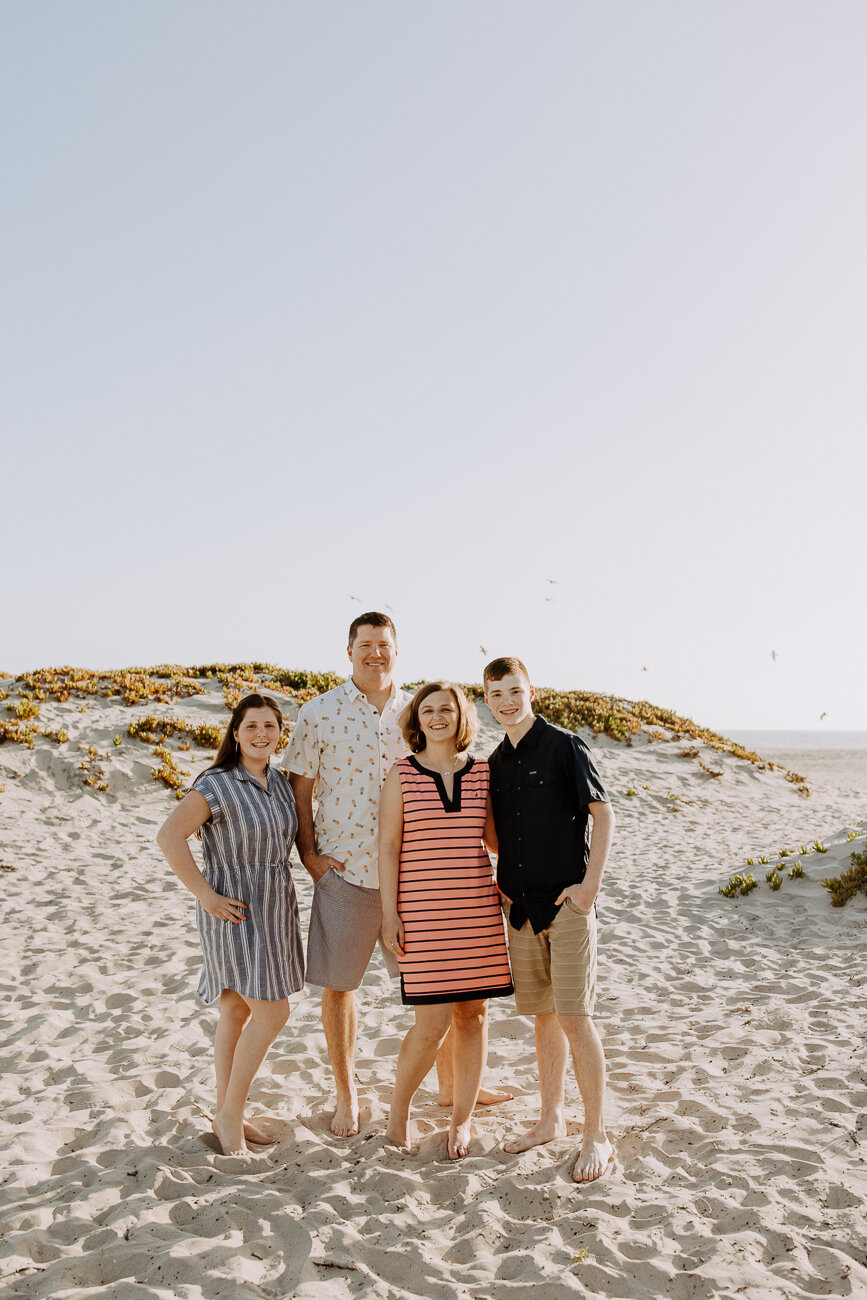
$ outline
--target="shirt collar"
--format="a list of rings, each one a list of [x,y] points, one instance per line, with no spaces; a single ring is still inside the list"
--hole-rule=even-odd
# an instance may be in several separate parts
[[[367,698],[354,682],[351,674],[341,688],[348,699],[355,701],[363,700],[368,703]],[[394,711],[398,706],[402,707],[401,693],[392,679],[390,696],[383,710]]]
[[[536,749],[542,737],[544,729],[549,725],[541,715],[536,715],[534,722],[529,730],[520,740],[516,746],[512,746],[507,736],[503,739],[507,752],[515,753],[520,750],[532,750]]]
[[[259,780],[246,770],[243,765],[239,762],[232,770],[235,780],[242,782],[246,781],[257,785],[260,789],[263,788],[262,784]],[[268,788],[269,783],[268,776],[270,769],[270,765],[266,772],[266,778],[264,788]]]

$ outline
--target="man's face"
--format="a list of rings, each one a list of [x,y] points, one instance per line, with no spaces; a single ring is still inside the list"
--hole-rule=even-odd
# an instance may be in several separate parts
[[[532,702],[535,693],[533,688],[522,674],[514,674],[497,681],[489,680],[486,684],[485,701],[497,722],[507,729],[524,723],[532,714]]]
[[[352,664],[352,677],[359,684],[378,681],[383,686],[390,681],[397,654],[397,648],[390,628],[363,624],[357,629],[354,642],[348,649],[348,654]]]

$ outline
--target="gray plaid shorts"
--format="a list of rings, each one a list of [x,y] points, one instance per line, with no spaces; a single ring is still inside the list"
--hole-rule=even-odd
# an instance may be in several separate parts
[[[395,955],[384,947],[381,937],[382,915],[380,892],[349,883],[335,868],[331,868],[315,883],[308,935],[306,982],[336,991],[349,992],[359,988],[378,942],[389,975],[397,979],[399,971]]]

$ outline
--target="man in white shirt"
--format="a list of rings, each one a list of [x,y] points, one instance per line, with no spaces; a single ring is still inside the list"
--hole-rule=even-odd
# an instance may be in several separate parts
[[[371,612],[360,615],[350,624],[348,651],[353,670],[347,681],[302,706],[284,760],[295,795],[298,817],[297,850],[315,885],[307,948],[307,981],[322,986],[322,1020],[336,1088],[336,1107],[330,1128],[338,1137],[358,1133],[359,1115],[354,1073],[357,1030],[356,988],[360,985],[378,940],[388,971],[395,978],[399,973],[395,957],[381,942],[382,915],[378,874],[378,809],[382,784],[393,763],[409,752],[398,718],[411,697],[392,682],[397,654],[395,625],[386,614]],[[438,1054],[439,1098],[442,1105],[452,1105],[451,1032]],[[512,1094],[481,1089],[478,1102],[491,1105],[509,1099]],[[314,822],[314,791],[319,804]]]
[[[357,1019],[355,996],[381,932],[381,908],[378,885],[377,819],[381,786],[392,764],[408,752],[397,720],[409,698],[392,681],[397,652],[394,624],[387,615],[373,612],[359,616],[350,626],[348,652],[353,672],[344,684],[302,706],[285,758],[297,804],[299,856],[315,883],[307,952],[307,981],[323,986],[322,1019],[336,1087],[337,1105],[330,1127],[337,1136],[347,1136],[358,1131],[358,1106],[354,1072]],[[390,974],[398,974],[394,956],[382,949]],[[314,790],[319,803],[314,825]]]

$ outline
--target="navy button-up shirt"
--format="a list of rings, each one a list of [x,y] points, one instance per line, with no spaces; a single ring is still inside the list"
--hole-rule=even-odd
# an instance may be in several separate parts
[[[578,736],[537,716],[533,725],[515,747],[506,736],[489,757],[491,798],[499,846],[497,884],[511,901],[510,924],[519,930],[528,918],[536,934],[549,926],[559,910],[555,901],[561,890],[584,880],[590,839],[589,804],[608,801],[608,796],[587,746]]]

